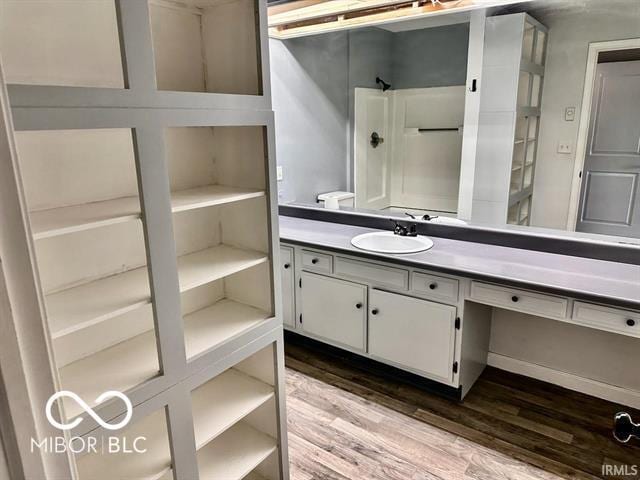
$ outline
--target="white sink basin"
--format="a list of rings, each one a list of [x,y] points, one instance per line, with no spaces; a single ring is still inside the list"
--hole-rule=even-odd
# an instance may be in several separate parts
[[[392,232],[373,232],[356,236],[351,240],[351,244],[357,248],[368,251],[380,253],[399,254],[404,254],[415,253],[428,250],[433,246],[433,242],[429,238],[422,236],[413,237],[397,235]]]

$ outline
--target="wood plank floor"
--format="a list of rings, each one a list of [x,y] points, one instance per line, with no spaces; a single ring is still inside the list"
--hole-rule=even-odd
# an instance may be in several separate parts
[[[287,372],[287,398],[291,475],[292,480],[342,479],[447,480],[528,480],[616,478],[626,480],[640,478],[636,475],[602,477],[602,464],[640,464],[640,441],[629,445],[618,444],[611,436],[613,414],[624,409],[639,419],[640,412],[532,379],[488,368],[463,403],[446,400],[414,387],[355,368],[348,361],[309,347],[296,346],[287,341],[285,349]]]

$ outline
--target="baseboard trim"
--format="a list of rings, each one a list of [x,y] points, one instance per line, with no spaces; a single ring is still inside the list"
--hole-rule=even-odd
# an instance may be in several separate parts
[[[530,377],[566,388],[633,408],[640,409],[640,392],[623,388],[587,378],[516,359],[489,351],[487,365],[500,369]]]

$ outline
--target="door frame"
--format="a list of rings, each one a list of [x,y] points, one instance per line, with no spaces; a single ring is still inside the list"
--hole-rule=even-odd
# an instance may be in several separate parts
[[[582,183],[581,173],[583,169],[587,151],[592,98],[595,84],[597,61],[599,53],[607,51],[623,50],[640,48],[640,38],[598,42],[589,43],[585,78],[578,132],[578,137],[576,147],[576,154],[573,172],[568,217],[566,227],[567,231],[575,231],[578,216]]]

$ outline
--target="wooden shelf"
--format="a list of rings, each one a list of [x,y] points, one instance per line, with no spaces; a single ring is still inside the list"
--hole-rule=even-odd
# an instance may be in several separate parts
[[[140,209],[138,197],[124,197],[115,199],[65,207],[31,212],[30,218],[34,239],[42,239],[114,224],[140,219]]]
[[[100,453],[88,454],[78,458],[77,463],[80,479],[105,480],[130,478],[150,480],[171,479],[171,456],[164,410],[159,410],[135,423],[124,434],[130,443],[134,438],[141,436],[146,438],[142,447],[146,449],[146,453]],[[119,431],[118,436],[124,436]]]
[[[172,193],[172,210],[174,213],[229,203],[265,196],[264,190],[247,189],[218,185],[210,186],[178,191]]]
[[[58,338],[141,307],[150,303],[150,293],[147,270],[145,266],[122,273],[110,276],[54,293],[46,295],[47,315],[52,338]]]
[[[200,478],[209,479],[239,480],[243,478],[277,449],[274,439],[256,430],[242,422],[238,423],[201,449],[197,453]]]
[[[230,369],[195,390],[192,398],[196,448],[200,449],[274,396],[273,387],[264,383],[237,370]]]
[[[260,264],[266,262],[268,258],[265,253],[241,249],[224,245],[220,245],[215,247],[185,255],[178,258],[178,266],[180,286],[180,291],[184,292],[202,285],[206,284]]]
[[[30,218],[34,239],[38,240],[115,224],[140,219],[141,213],[138,197],[124,197],[115,199],[31,212]],[[241,188],[218,185],[209,186],[172,192],[172,212],[179,212],[225,204],[265,196],[264,190]]]
[[[95,406],[95,399],[106,390],[115,390],[124,392],[156,376],[159,371],[159,366],[155,335],[153,330],[124,341],[106,349],[72,363],[59,369],[60,380],[62,388],[72,391],[81,397],[91,406]],[[67,418],[71,418],[83,412],[82,408],[73,400],[65,398],[64,404]]]
[[[184,316],[185,328],[185,339],[186,355],[189,359],[229,340],[259,324],[270,317],[268,313],[259,309],[226,299],[222,299],[213,305]]]
[[[149,304],[151,300],[146,266],[120,274],[114,275],[51,294],[46,296],[47,312],[52,338],[58,338]],[[267,257],[264,253],[241,249],[224,245],[220,245],[208,249],[178,257],[178,269],[181,293],[267,261]]]

